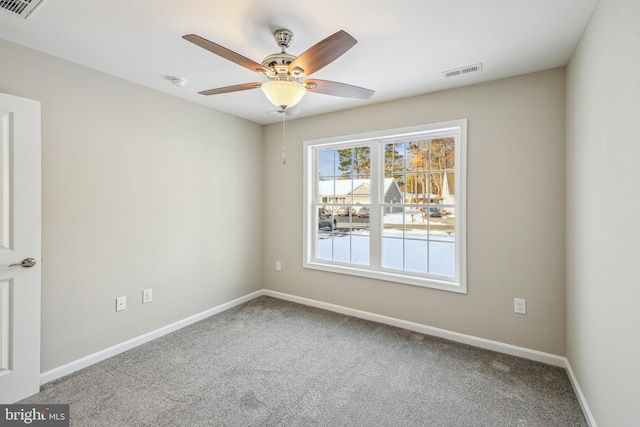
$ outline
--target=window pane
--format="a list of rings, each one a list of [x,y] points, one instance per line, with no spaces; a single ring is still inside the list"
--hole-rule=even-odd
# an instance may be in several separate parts
[[[383,235],[391,237],[402,237],[403,231],[407,234],[426,236],[429,218],[426,213],[427,209],[423,207],[417,206],[402,208],[392,207],[385,207],[385,213],[383,217]]]
[[[394,143],[390,144],[385,144],[385,157],[384,159],[385,167],[384,171],[387,173],[404,172],[405,170],[405,152],[407,144],[405,143]]]
[[[448,204],[453,205],[455,202],[455,176],[454,172],[432,172],[429,177],[432,196],[432,202],[443,204]]]
[[[384,198],[383,203],[399,204],[404,202],[403,201],[404,175],[400,174],[386,174],[383,183],[384,189],[383,187]]]
[[[370,175],[366,174],[361,174],[356,176],[356,179],[354,179],[352,184],[353,188],[352,192],[354,204],[369,204],[371,201],[371,184]]]
[[[363,174],[370,174],[370,148],[366,146],[362,147],[356,147],[337,150],[338,158],[338,172],[335,176],[348,177],[352,177]]]
[[[441,217],[430,217],[429,232],[430,247],[429,254],[429,273],[447,276],[455,276],[455,217],[446,214],[444,209],[440,209],[443,214]]]
[[[332,243],[333,241],[331,232],[321,232],[316,234],[316,258],[328,260],[333,260],[333,247]]]
[[[322,206],[318,208],[317,227],[317,231],[331,231],[335,229],[337,224],[336,218],[334,217],[333,213],[330,208],[326,206]]]
[[[429,217],[426,213],[427,209],[425,208],[413,206],[415,207],[407,207],[405,210],[405,238],[417,237],[420,238],[426,238],[427,234],[427,229],[429,221]]]
[[[426,239],[412,239],[407,238],[405,241],[405,269],[409,271],[427,273],[428,247],[429,249],[428,243]]]
[[[413,172],[425,172],[429,170],[429,145],[427,140],[422,140],[418,141],[411,141],[407,143],[406,162],[406,170]]]
[[[433,139],[431,142],[431,151],[430,155],[431,159],[431,170],[453,170],[455,166],[455,157],[454,153],[455,141],[452,137]]]
[[[346,263],[350,262],[350,235],[347,231],[346,233],[339,230],[335,232],[333,240],[333,257],[334,261],[344,262]]]
[[[369,236],[368,231],[362,230],[354,230],[352,234],[351,245],[351,262],[358,264],[369,265]]]
[[[327,178],[326,180],[322,180],[317,183],[318,200],[316,201],[319,203],[334,203],[335,193],[334,184],[334,180],[331,178]]]
[[[335,215],[338,222],[338,227],[343,228],[350,229],[351,219],[355,214],[355,208],[351,205],[344,205],[342,206],[338,206],[335,211]]]
[[[454,243],[437,242],[431,241],[429,244],[429,273],[446,276],[455,276],[455,247]]]
[[[382,219],[383,227],[383,236],[388,237],[398,237],[402,238],[403,234],[405,219],[404,208],[400,207],[385,207],[385,211]]]
[[[449,218],[449,216],[445,214],[443,215],[439,213],[444,210],[434,207],[430,207],[429,230],[429,239],[434,240],[451,242],[455,242],[455,218]]]
[[[386,237],[382,241],[382,267],[387,268],[402,270],[404,265],[404,258],[403,239]]]
[[[356,216],[361,219],[357,220],[359,221],[353,221],[361,224],[364,223],[369,224],[371,211],[370,206],[360,206],[356,211]]]
[[[317,243],[316,248],[317,258],[330,260],[347,263],[354,263],[358,264],[369,265],[370,253],[370,228],[368,216],[347,215],[342,217],[332,216],[330,213],[326,220],[318,224],[325,226],[317,232]],[[334,224],[334,231],[331,231],[332,224]]]
[[[368,207],[362,207],[356,211],[356,213],[350,217],[351,225],[351,262],[359,264],[369,265],[370,251],[370,213]]]
[[[422,204],[429,203],[431,199],[431,195],[429,191],[429,174],[425,173],[409,173],[406,177],[406,203],[418,204],[418,203]]]
[[[338,169],[337,154],[336,150],[322,150],[318,152],[318,172],[320,180],[327,179],[332,179],[337,175],[339,171]]]
[[[455,269],[455,218],[449,218],[440,207],[433,205],[424,206],[420,205],[413,205],[402,209],[386,206],[383,218],[383,252],[382,257],[383,267],[388,268],[401,269],[406,271],[453,276]]]

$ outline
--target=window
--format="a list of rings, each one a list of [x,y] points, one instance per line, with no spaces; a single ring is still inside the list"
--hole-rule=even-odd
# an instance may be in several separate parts
[[[364,134],[309,141],[304,142],[304,267],[466,293],[465,228],[466,138],[466,119],[443,123]]]

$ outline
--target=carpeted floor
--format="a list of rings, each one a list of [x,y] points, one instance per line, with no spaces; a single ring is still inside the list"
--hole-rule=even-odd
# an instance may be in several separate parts
[[[563,369],[351,317],[266,297],[261,297],[45,385],[40,393],[21,402],[35,404],[69,403],[72,425],[85,427],[156,426],[489,426],[587,426],[573,390]]]

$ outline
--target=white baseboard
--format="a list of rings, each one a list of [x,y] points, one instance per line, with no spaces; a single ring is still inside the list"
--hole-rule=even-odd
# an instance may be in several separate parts
[[[591,412],[577,380],[566,357],[556,355],[500,342],[450,331],[373,313],[297,296],[270,290],[264,289],[263,295],[314,307],[372,321],[446,339],[453,341],[523,358],[559,367],[565,368],[570,381],[589,427],[597,427],[595,420]]]
[[[40,374],[40,385],[44,384],[94,364],[128,350],[192,324],[211,316],[227,310],[241,304],[258,297],[264,295],[263,289],[207,310],[137,337],[123,342],[48,371]]]
[[[566,367],[566,358],[561,356],[521,347],[438,328],[404,320],[355,309],[283,293],[264,289],[264,295],[322,309],[401,328],[424,334],[438,337],[465,344],[548,364],[559,367]]]
[[[263,289],[220,305],[153,331],[115,345],[40,374],[40,385],[44,384],[143,344],[147,342],[229,309],[253,299],[264,295],[355,317],[393,326],[466,344],[557,366],[567,368],[569,363],[564,357],[477,337],[428,326],[404,320],[315,300],[284,293]],[[587,408],[574,377],[570,377],[583,408]]]
[[[590,427],[597,427],[569,363],[565,357],[517,346],[433,327],[387,316],[351,308],[266,289],[263,289],[231,301],[150,332],[45,372],[40,375],[40,385],[44,384],[106,359],[172,332],[256,298],[264,295],[355,317],[405,329],[454,341],[555,366],[565,368],[588,423]]]
[[[566,358],[552,354],[500,342],[477,337],[421,324],[365,311],[266,289],[262,289],[171,324],[123,342],[40,374],[40,385],[44,384],[128,350],[194,323],[264,295],[276,298],[351,316],[408,330],[482,348],[560,367],[566,368],[580,404],[591,427],[596,426],[577,381]]]
[[[584,415],[589,427],[597,427],[595,420],[592,414],[580,387],[577,379],[574,374],[568,359],[567,358],[565,367],[569,378],[572,385],[578,401],[582,409]]]

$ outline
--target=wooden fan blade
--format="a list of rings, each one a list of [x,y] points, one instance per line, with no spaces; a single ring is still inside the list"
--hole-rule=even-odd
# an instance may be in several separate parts
[[[293,61],[289,66],[289,72],[292,73],[295,68],[303,69],[306,76],[308,76],[329,64],[342,55],[357,43],[357,40],[343,30],[341,30],[321,41],[304,52]]]
[[[364,88],[342,83],[316,79],[304,81],[307,86],[313,86],[315,83],[315,87],[306,89],[310,92],[313,92],[336,96],[366,100],[371,98],[375,91]]]
[[[252,71],[264,74],[271,72],[266,67],[233,51],[208,40],[194,34],[190,34],[182,37],[182,38],[195,44],[219,56],[244,67]]]
[[[197,93],[204,95],[214,95],[226,93],[246,90],[259,88],[263,84],[259,82],[254,82],[252,83],[248,83],[218,88],[208,90],[199,92]]]

